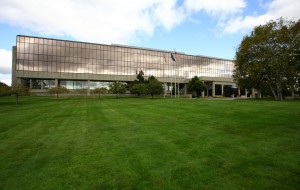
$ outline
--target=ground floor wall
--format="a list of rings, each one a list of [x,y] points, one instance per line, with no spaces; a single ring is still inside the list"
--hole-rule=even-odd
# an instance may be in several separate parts
[[[118,81],[123,82],[130,83],[136,79],[135,75],[127,76],[129,75],[104,75],[85,73],[59,73],[51,72],[29,71],[16,71],[13,67],[13,75],[12,79],[13,83],[13,86],[25,86],[31,89],[46,91],[46,90],[55,86],[63,86],[67,88],[72,90],[81,89],[88,89],[88,92],[93,89],[103,87],[108,88],[110,82]],[[206,77],[199,77],[200,80],[204,82],[207,88],[201,95],[203,97],[256,97],[260,96],[258,92],[252,89],[251,90],[243,89],[239,89],[234,82],[232,78]],[[189,79],[184,78],[168,77],[158,77],[157,79],[164,84],[165,93],[163,94],[173,96],[185,95],[188,93],[187,86]],[[173,95],[171,92],[173,91]],[[174,92],[175,90],[176,94]]]
[[[79,80],[60,78],[36,78],[25,76],[27,77],[19,77],[15,79],[17,86],[28,87],[34,92],[40,93],[47,92],[47,89],[57,86],[61,86],[65,87],[70,90],[85,89],[90,93],[90,90],[103,87],[108,89],[110,83],[118,80],[82,80],[84,79]],[[249,97],[249,92],[251,92],[251,96],[254,97],[255,91],[251,90],[241,90],[237,88],[235,83],[228,80],[223,80],[213,81],[206,78],[204,79],[202,78],[206,86],[206,90],[202,92],[201,96],[204,97]],[[165,90],[164,95],[175,96],[186,95],[188,94],[187,85],[189,80],[173,80],[159,79],[162,83]],[[120,80],[120,82],[125,82],[129,83],[133,81],[124,81]],[[131,91],[128,89],[128,93]]]

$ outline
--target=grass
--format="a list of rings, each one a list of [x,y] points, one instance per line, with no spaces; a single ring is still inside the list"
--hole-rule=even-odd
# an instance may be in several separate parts
[[[300,101],[277,102],[273,101],[243,100],[238,101],[175,99],[123,98],[63,98],[56,100],[51,97],[20,97],[20,104],[16,107],[14,97],[0,97],[0,189],[139,189],[257,189],[299,189],[300,185]]]

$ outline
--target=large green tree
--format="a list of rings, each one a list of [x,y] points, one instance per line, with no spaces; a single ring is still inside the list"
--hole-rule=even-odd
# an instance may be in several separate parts
[[[147,89],[148,91],[147,87],[146,82],[147,84],[147,80],[144,79],[144,74],[142,70],[138,71],[140,72],[136,72],[136,77],[137,79],[133,81],[133,83],[131,85],[131,90],[130,88],[131,94],[134,94],[139,96],[142,95],[147,94]]]
[[[266,24],[255,27],[251,34],[244,37],[236,52],[234,73],[233,76],[235,81],[240,87],[249,89],[254,88],[261,91],[269,88],[276,100],[282,100],[283,98],[282,92],[288,88],[294,89],[299,81],[297,77],[300,73],[295,69],[296,67],[298,58],[297,51],[299,51],[299,27],[299,20],[296,22],[282,19],[282,18],[276,21],[271,21]]]
[[[290,41],[290,47],[289,49],[291,53],[290,54],[290,66],[292,69],[288,71],[292,72],[289,74],[294,77],[292,77],[288,78],[288,84],[293,93],[297,93],[299,97],[300,95],[300,23],[298,20],[290,29],[289,37]]]
[[[163,88],[162,84],[153,76],[150,76],[148,79],[147,83],[148,93],[149,94],[152,96],[152,99],[154,95],[158,95],[163,94],[164,89]]]
[[[202,81],[196,76],[194,76],[189,82],[187,86],[188,90],[189,91],[196,95],[198,97],[200,96],[202,91],[204,91],[206,87],[205,86],[203,82],[204,81]]]
[[[144,77],[144,73],[141,69],[139,72],[136,72],[136,77],[138,79],[133,82],[135,83],[144,83],[145,81]]]
[[[142,95],[147,94],[147,85],[144,83],[136,83],[138,84],[133,84],[133,86],[131,88],[131,94],[134,94],[139,96]]]

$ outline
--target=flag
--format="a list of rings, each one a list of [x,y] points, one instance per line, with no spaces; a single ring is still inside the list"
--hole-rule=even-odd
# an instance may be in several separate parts
[[[174,53],[171,53],[171,59],[176,62],[176,57]]]
[[[176,52],[172,53],[171,54],[171,59],[176,62],[176,61],[180,59],[180,55]]]

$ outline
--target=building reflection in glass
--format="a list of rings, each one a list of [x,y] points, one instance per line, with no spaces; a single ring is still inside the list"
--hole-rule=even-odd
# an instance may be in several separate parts
[[[17,36],[17,57],[16,70],[21,71],[37,71],[61,73],[79,73],[107,75],[134,76],[138,70],[143,70],[146,76],[164,77],[169,78],[176,77],[184,79],[189,79],[195,76],[204,77],[211,77],[232,78],[233,66],[233,61],[229,60],[190,55],[180,54],[180,59],[176,64],[171,60],[170,53],[166,51],[116,45],[109,45],[86,43],[51,39],[23,36]],[[62,85],[71,86],[75,89],[80,86],[86,86],[83,82],[71,83],[66,80],[61,82]],[[166,62],[163,60],[166,55]]]

